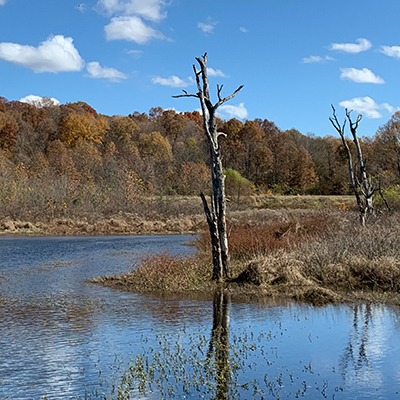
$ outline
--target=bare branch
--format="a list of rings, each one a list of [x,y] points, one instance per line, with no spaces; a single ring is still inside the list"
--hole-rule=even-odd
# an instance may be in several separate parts
[[[218,99],[219,101],[223,100],[221,98],[221,93],[223,86],[224,85],[219,86],[217,83],[217,91]]]
[[[200,80],[201,70],[199,71],[196,70],[196,66],[194,65],[193,64],[193,68],[196,80],[197,87],[199,92],[203,91],[202,90]]]
[[[222,136],[226,138],[227,136],[228,135],[224,132],[217,132],[216,135],[217,133],[217,138],[220,136]]]
[[[236,89],[232,94],[222,99],[218,99],[220,100],[214,105],[214,111],[221,105],[231,99],[236,96],[239,91],[245,86],[243,85],[242,85]],[[222,90],[222,85],[221,88]]]
[[[329,119],[333,126],[337,131],[342,138],[344,138],[344,134],[345,130],[346,119],[344,120],[343,125],[340,125],[340,124],[337,117],[335,108],[331,103],[331,105],[333,112],[333,117],[330,117]]]
[[[202,58],[197,57],[196,60],[199,63],[201,70],[200,74],[202,75],[203,87],[203,93],[204,97],[209,99],[209,86],[207,74],[207,53],[205,53]],[[196,79],[197,81],[197,76]]]
[[[175,98],[190,97],[194,97],[198,98],[200,97],[199,94],[189,94],[185,91],[184,90],[184,94],[178,95],[174,95],[171,97]]]
[[[351,112],[354,110],[350,110],[346,109],[345,111],[347,119],[349,120],[350,126],[351,131],[353,135],[358,128],[359,122],[360,122],[362,118],[362,114],[358,114],[356,121],[353,122],[351,118]]]

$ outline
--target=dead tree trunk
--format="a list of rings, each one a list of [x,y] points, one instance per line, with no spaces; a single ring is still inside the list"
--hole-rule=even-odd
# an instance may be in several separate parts
[[[185,91],[182,95],[172,96],[176,98],[183,97],[195,97],[199,99],[202,111],[203,121],[203,128],[208,141],[210,156],[210,168],[212,185],[211,206],[209,206],[203,192],[201,195],[211,237],[212,252],[213,258],[213,280],[224,281],[228,276],[229,255],[226,222],[226,206],[225,183],[225,176],[223,172],[221,150],[218,141],[219,136],[224,134],[217,131],[215,116],[218,107],[232,98],[242,89],[243,85],[230,95],[223,98],[221,96],[222,86],[217,85],[217,91],[218,101],[213,105],[210,99],[208,78],[207,71],[207,53],[202,57],[197,57],[196,60],[200,66],[200,70],[193,66],[198,92],[194,94],[190,94]]]
[[[373,197],[375,190],[373,186],[372,182],[366,171],[365,161],[363,157],[361,148],[357,134],[357,128],[362,116],[358,115],[357,119],[354,123],[351,119],[351,111],[346,110],[346,116],[349,122],[351,132],[356,149],[357,155],[358,164],[360,171],[360,176],[361,182],[359,182],[360,190],[365,200],[365,208],[367,217],[374,214]]]
[[[359,113],[355,122],[352,121],[351,116],[351,111],[345,110],[346,117],[349,122],[352,139],[356,147],[357,159],[357,163],[360,173],[360,178],[359,180],[354,170],[351,152],[345,137],[345,132],[346,118],[341,126],[339,122],[335,110],[332,104],[333,116],[329,118],[333,126],[339,134],[346,151],[348,163],[349,181],[355,195],[360,216],[360,223],[363,227],[366,223],[366,219],[374,213],[373,200],[373,195],[375,190],[369,177],[366,170],[365,161],[363,157],[361,148],[357,134],[357,129],[362,117]]]

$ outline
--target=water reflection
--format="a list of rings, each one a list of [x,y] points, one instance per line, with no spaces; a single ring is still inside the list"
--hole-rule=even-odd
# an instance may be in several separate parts
[[[210,359],[214,358],[216,374],[216,399],[220,400],[229,399],[229,388],[231,375],[231,371],[229,361],[229,295],[224,292],[223,288],[219,288],[214,294],[213,305],[213,320],[210,343],[208,353],[208,358]]]
[[[346,376],[349,369],[354,370],[357,374],[364,368],[368,368],[370,365],[367,351],[367,347],[369,336],[369,327],[371,322],[372,316],[371,304],[357,304],[352,306],[353,312],[353,319],[352,328],[349,334],[348,342],[340,361],[341,372],[344,380],[346,379]]]
[[[153,362],[154,371],[161,365],[168,366],[170,375],[162,371],[167,397],[185,398],[198,399],[201,393],[207,398],[227,399],[232,398],[297,398],[364,399],[368,398],[397,399],[400,380],[400,316],[398,308],[372,304],[343,305],[318,308],[296,304],[253,304],[232,302],[223,290],[216,291],[214,299],[199,301],[162,298],[138,295],[87,284],[86,278],[128,270],[139,251],[163,251],[167,248],[176,253],[192,250],[182,245],[189,237],[160,237],[150,239],[150,244],[143,238],[106,238],[0,240],[0,398],[21,399],[38,399],[42,396],[52,399],[88,398],[116,399],[122,375],[139,355],[145,364]],[[151,390],[146,387],[148,398],[159,398],[155,383]],[[137,398],[137,388],[131,391],[131,398]]]

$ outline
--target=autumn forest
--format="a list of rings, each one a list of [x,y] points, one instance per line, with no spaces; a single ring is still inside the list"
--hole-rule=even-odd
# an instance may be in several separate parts
[[[181,113],[153,107],[148,114],[135,112],[127,116],[108,116],[99,114],[89,105],[83,102],[54,105],[50,100],[47,104],[35,105],[0,98],[0,218],[36,218],[60,216],[111,215],[119,211],[130,212],[144,199],[156,195],[198,195],[200,191],[209,192],[208,150],[202,127],[202,117],[197,111]],[[228,197],[235,198],[255,193],[272,194],[297,194],[334,195],[349,194],[348,173],[343,145],[332,128],[332,136],[318,137],[303,134],[295,129],[282,131],[272,121],[259,119],[242,122],[236,119],[218,121],[218,130],[227,134],[221,141]],[[400,184],[400,113],[396,113],[372,138],[362,138],[362,145],[369,172],[383,193],[397,192]]]

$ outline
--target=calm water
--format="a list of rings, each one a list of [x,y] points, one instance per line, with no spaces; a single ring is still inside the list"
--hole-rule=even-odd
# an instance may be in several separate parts
[[[207,301],[170,300],[113,290],[85,283],[86,278],[127,272],[143,253],[167,251],[176,255],[192,251],[192,247],[182,246],[191,238],[187,236],[152,236],[147,237],[57,238],[0,238],[0,398],[23,399],[117,398],[116,392],[122,376],[139,356],[169,367],[164,371],[156,372],[156,378],[164,386],[160,389],[155,382],[145,398],[159,399],[166,388],[178,398],[225,398],[388,399],[400,399],[400,316],[399,309],[377,305],[352,305],[317,308],[298,305],[267,305],[223,302],[218,298]],[[183,384],[178,378],[194,379],[210,354],[218,368],[229,367],[231,382],[223,387],[203,382],[196,388]],[[222,339],[227,351],[210,350],[218,332],[221,325],[228,334]],[[139,398],[139,393],[133,390],[131,398]]]

